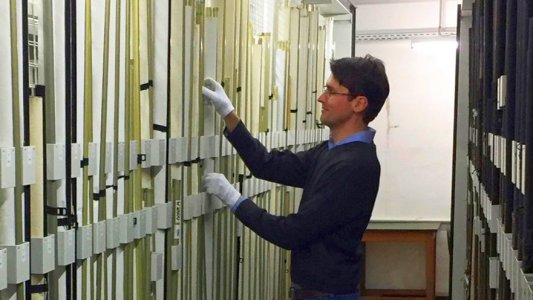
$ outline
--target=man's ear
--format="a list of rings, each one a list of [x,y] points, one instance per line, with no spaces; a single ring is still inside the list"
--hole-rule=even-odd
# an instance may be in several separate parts
[[[358,112],[358,113],[362,112],[367,108],[368,104],[368,98],[365,96],[356,96],[351,102],[352,104],[352,108],[354,112]]]

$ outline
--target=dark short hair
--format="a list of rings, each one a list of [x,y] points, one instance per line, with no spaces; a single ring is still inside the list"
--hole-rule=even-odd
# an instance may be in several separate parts
[[[348,57],[330,60],[330,68],[333,75],[340,84],[346,87],[354,98],[358,96],[366,96],[368,100],[368,105],[366,109],[363,113],[363,121],[368,124],[377,116],[389,94],[389,85],[383,61],[368,54],[364,57]]]

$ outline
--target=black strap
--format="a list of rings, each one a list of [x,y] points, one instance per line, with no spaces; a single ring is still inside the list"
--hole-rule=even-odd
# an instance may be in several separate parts
[[[80,164],[82,168],[88,166],[89,164],[89,158],[83,158],[80,162]]]
[[[104,197],[107,189],[112,188],[115,190],[116,190],[119,188],[115,185],[106,185],[105,189],[99,191],[98,193],[94,193],[93,196],[94,200],[98,200],[102,197]]]
[[[31,294],[39,294],[44,293],[48,291],[48,285],[46,284],[39,284],[37,285],[30,285],[29,290]]]
[[[50,215],[61,216],[67,216],[67,208],[63,207],[53,207],[46,205],[45,208],[45,213]]]
[[[241,92],[242,88],[240,87],[241,86],[237,87],[236,91],[239,92]]]
[[[296,109],[292,109],[291,108],[290,113],[297,113],[298,110]]]
[[[67,208],[59,207],[55,207],[45,206],[45,210],[46,214],[51,215],[65,217],[63,218],[58,218],[57,221],[57,225],[60,226],[73,226],[77,229],[77,219],[76,215],[69,215],[67,211]]]
[[[147,81],[149,82],[140,85],[140,89],[141,91],[146,90],[153,86],[153,81],[151,80]]]
[[[196,158],[196,159],[189,161],[183,162],[183,165],[186,166],[191,166],[193,164],[200,163],[201,161],[201,159],[200,158]]]
[[[58,218],[57,221],[57,225],[60,226],[70,226],[76,228],[78,227],[77,218],[75,215],[71,215],[64,218]]]
[[[168,131],[168,128],[165,126],[157,124],[153,124],[153,130],[154,130],[165,133]]]
[[[45,97],[45,86],[43,85],[35,85],[34,90],[34,95],[40,97]]]
[[[113,188],[116,192],[118,190],[118,186],[114,185],[108,185],[107,184],[106,189]]]
[[[120,179],[129,180],[130,176],[129,178],[129,175],[120,175],[122,176],[118,176],[117,179]]]
[[[137,163],[140,164],[145,161],[146,161],[147,157],[146,154],[138,154],[137,157]]]

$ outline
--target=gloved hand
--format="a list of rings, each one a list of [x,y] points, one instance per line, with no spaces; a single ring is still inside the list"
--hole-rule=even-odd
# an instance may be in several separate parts
[[[223,174],[215,173],[209,173],[203,177],[203,182],[204,188],[207,193],[212,194],[216,196],[224,203],[231,208],[234,206],[241,196],[241,195],[226,178]]]
[[[204,81],[204,85],[202,88],[202,93],[205,101],[214,105],[215,109],[220,116],[224,118],[233,111],[235,110],[230,100],[226,94],[222,86],[215,80],[211,78],[207,77]]]

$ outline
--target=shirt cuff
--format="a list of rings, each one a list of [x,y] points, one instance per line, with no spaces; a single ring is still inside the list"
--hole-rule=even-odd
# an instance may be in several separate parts
[[[245,200],[248,200],[248,198],[244,196],[241,196],[234,205],[230,208],[233,213],[235,213],[235,212],[240,204]]]

